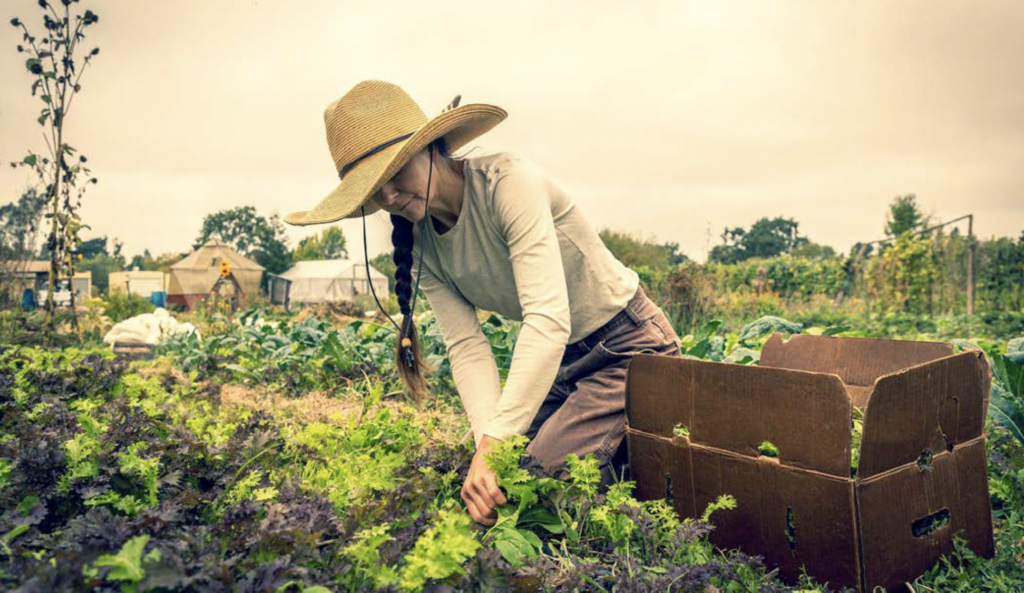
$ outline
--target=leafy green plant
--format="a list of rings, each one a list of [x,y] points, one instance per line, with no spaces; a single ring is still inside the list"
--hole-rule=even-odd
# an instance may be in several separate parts
[[[383,563],[380,554],[380,547],[395,538],[388,534],[390,523],[382,523],[357,532],[353,537],[353,541],[343,549],[342,553],[354,563],[354,569],[350,582],[351,588],[362,587],[381,589],[397,583],[399,577],[397,571]]]
[[[449,508],[440,512],[434,520],[431,527],[417,540],[414,549],[405,558],[405,564],[401,570],[399,580],[400,588],[405,591],[420,591],[429,580],[444,580],[464,574],[463,563],[474,555],[481,545],[474,536],[470,528],[470,520],[467,514],[460,509]]]
[[[343,426],[318,422],[309,423],[291,435],[287,453],[295,456],[299,475],[302,480],[302,488],[319,493],[331,501],[340,512],[380,492],[385,492],[396,485],[396,471],[407,463],[406,453],[416,450],[423,442],[422,427],[405,415],[395,418],[386,407],[368,415],[350,417]]]
[[[1024,338],[1015,338],[1007,344],[1006,353],[994,355],[992,361],[993,381],[990,400],[989,413],[992,418],[1011,433],[1020,443],[1024,446]]]
[[[1024,573],[1021,569],[1020,560],[1024,553],[1024,522],[1018,511],[1014,511],[996,533],[996,556],[990,560],[977,556],[970,548],[961,534],[954,535],[954,552],[943,558],[913,583],[922,589],[965,593],[978,591],[1009,593],[1024,589]]]
[[[684,356],[701,359],[706,358],[713,358],[715,355],[722,356],[724,347],[724,341],[716,342],[717,334],[723,323],[720,320],[714,319],[704,323],[696,335],[687,335],[681,339],[681,349]]]
[[[73,480],[81,478],[88,478],[98,475],[99,471],[97,457],[103,448],[101,438],[107,427],[88,414],[78,414],[77,423],[81,431],[63,444],[67,455],[68,465],[66,472],[62,475],[58,487],[58,491],[66,491]]]
[[[244,500],[252,500],[257,502],[272,501],[278,496],[278,489],[272,486],[260,487],[257,486],[263,481],[264,476],[264,472],[256,470],[246,475],[246,477],[237,481],[227,493],[225,497],[226,504],[236,504]]]
[[[496,547],[507,561],[514,566],[521,566],[525,560],[536,558],[543,543],[531,527],[539,527],[554,533],[565,531],[559,519],[540,504],[542,496],[564,485],[553,478],[537,478],[525,469],[521,468],[519,463],[528,440],[522,436],[514,436],[498,443],[487,457],[488,466],[497,474],[499,486],[504,490],[509,503],[497,508],[498,519],[488,531],[483,541]]]
[[[158,504],[159,477],[161,465],[159,456],[146,458],[139,454],[147,448],[147,442],[139,441],[128,446],[126,451],[119,453],[119,464],[122,472],[128,475],[135,475],[143,480],[146,493],[148,506],[154,506]]]
[[[777,446],[772,443],[768,441],[763,441],[759,444],[758,449],[760,455],[774,458],[778,458],[779,454],[779,450]]]
[[[112,491],[88,498],[83,501],[86,507],[94,507],[102,505],[107,505],[131,517],[138,515],[140,511],[150,506],[132,494],[123,495]]]
[[[145,578],[146,574],[144,564],[161,560],[161,554],[159,549],[153,548],[147,553],[143,554],[145,548],[150,539],[150,535],[142,535],[130,538],[116,555],[105,554],[96,559],[91,566],[83,567],[83,576],[98,577],[100,567],[110,567],[105,579],[122,583],[121,589],[122,593],[135,593],[137,589],[136,584]]]
[[[794,334],[798,334],[802,332],[801,325],[776,316],[765,316],[744,327],[741,331],[738,339],[740,344],[748,344],[752,341],[765,338],[775,333]]]
[[[640,503],[631,496],[631,492],[636,483],[630,482],[617,482],[609,487],[604,504],[594,507],[590,513],[590,522],[593,532],[600,537],[614,544],[620,552],[628,556],[630,552],[629,545],[633,534],[638,529],[637,525],[630,516],[622,512],[624,507],[640,508]]]
[[[114,323],[116,323],[137,315],[153,312],[156,308],[150,301],[138,295],[133,294],[131,295],[119,293],[107,295],[103,302],[103,309],[102,313]]]

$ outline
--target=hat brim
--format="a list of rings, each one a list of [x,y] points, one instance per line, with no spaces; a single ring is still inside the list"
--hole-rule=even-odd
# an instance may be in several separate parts
[[[442,113],[426,123],[410,137],[364,159],[346,173],[336,188],[324,198],[311,210],[288,214],[284,219],[286,223],[298,226],[330,223],[346,218],[356,218],[378,211],[379,207],[368,199],[389,180],[417,153],[438,137],[445,137],[452,151],[457,150],[473,139],[487,132],[507,117],[507,113],[499,107],[485,104],[467,104]]]

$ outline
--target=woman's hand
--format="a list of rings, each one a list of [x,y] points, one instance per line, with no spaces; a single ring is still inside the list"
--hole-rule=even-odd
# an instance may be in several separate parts
[[[473,520],[487,526],[495,525],[497,517],[496,507],[507,503],[507,499],[498,487],[497,476],[486,464],[486,456],[498,440],[485,435],[481,440],[474,456],[465,482],[461,491],[461,497],[465,502]]]

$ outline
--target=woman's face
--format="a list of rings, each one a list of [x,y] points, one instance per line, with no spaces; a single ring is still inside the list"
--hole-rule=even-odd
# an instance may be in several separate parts
[[[389,180],[372,196],[371,200],[387,212],[401,216],[413,222],[421,220],[426,215],[426,189],[430,165],[429,156],[425,148],[411,158],[400,171]],[[431,182],[430,195],[432,201],[436,195],[436,187],[437,177],[436,174]]]

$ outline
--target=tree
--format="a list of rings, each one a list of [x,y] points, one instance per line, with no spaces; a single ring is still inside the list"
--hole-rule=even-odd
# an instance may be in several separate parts
[[[307,237],[301,240],[293,255],[294,261],[335,259],[348,257],[345,237],[341,228],[337,226],[331,226],[322,230],[320,234]]]
[[[769,258],[779,256],[809,243],[807,238],[799,235],[798,229],[799,223],[793,219],[778,217],[771,219],[764,217],[754,223],[749,231],[741,227],[727,228],[722,233],[723,244],[715,246],[709,254],[709,261],[720,263],[735,263],[752,258]]]
[[[37,121],[44,129],[47,153],[43,155],[31,152],[12,166],[25,166],[33,169],[45,191],[49,207],[50,229],[46,242],[50,253],[50,267],[47,303],[47,327],[51,336],[55,329],[54,287],[59,278],[73,278],[75,261],[73,254],[78,242],[78,232],[82,227],[78,210],[87,182],[96,183],[85,163],[87,158],[66,142],[65,125],[73,99],[81,89],[81,77],[91,61],[100,51],[95,47],[79,59],[76,53],[85,36],[84,30],[98,22],[98,16],[89,9],[82,14],[73,14],[71,1],[65,0],[59,6],[45,0],[39,0],[44,30],[42,37],[34,36],[19,18],[10,19],[11,25],[21,30],[23,45],[17,45],[17,51],[29,55],[24,65],[34,79],[31,88],[32,95],[40,98],[42,109]],[[72,323],[77,330],[73,291],[70,304]]]
[[[389,286],[389,290],[392,294],[395,289],[395,280],[394,275],[396,268],[393,259],[392,253],[387,252],[370,259],[370,265],[386,276],[388,277]]]
[[[0,307],[6,307],[8,298],[18,299],[19,295],[13,293],[14,283],[14,273],[24,266],[26,262],[34,257],[43,213],[47,200],[45,194],[31,188],[23,192],[18,201],[0,206]]]
[[[600,231],[599,235],[605,245],[618,260],[632,268],[637,268],[645,266],[653,270],[667,270],[689,259],[688,257],[680,252],[678,243],[670,243],[660,244],[650,238],[645,238],[629,233],[615,231],[605,228]]]
[[[108,238],[106,236],[82,241],[77,250],[77,254],[87,259],[100,254],[108,254],[107,249],[107,244]]]
[[[915,193],[895,197],[889,207],[889,212],[886,217],[885,232],[886,236],[897,237],[905,233],[926,225],[927,219],[917,203]]]
[[[146,248],[143,253],[134,255],[127,266],[127,270],[148,270],[147,265],[154,259],[148,248]]]
[[[126,262],[122,253],[123,243],[115,238],[110,242],[113,246],[113,251],[108,251],[108,237],[105,236],[82,241],[76,255],[79,260],[77,266],[79,270],[92,272],[92,284],[100,290],[106,290],[109,285],[109,273],[124,270]]]
[[[165,253],[158,256],[152,256],[149,250],[145,249],[143,255],[134,255],[127,267],[127,269],[133,270],[138,269],[144,271],[159,271],[169,273],[170,266],[186,257],[189,253]]]
[[[204,218],[201,232],[193,248],[198,248],[214,236],[218,237],[232,248],[264,267],[267,272],[278,274],[288,269],[292,264],[292,253],[288,247],[284,226],[276,213],[268,219],[259,215],[253,206],[242,206],[208,215]]]
[[[38,191],[34,188],[30,188],[22,193],[21,197],[15,202],[0,206],[0,260],[7,262],[13,262],[25,260],[33,257],[36,251],[36,244],[45,206],[47,202],[46,195]]]
[[[878,256],[870,260],[865,273],[868,291],[874,301],[881,304],[888,311],[899,311],[921,314],[926,313],[931,314],[931,294],[934,282],[939,275],[932,240],[924,237],[916,237],[908,233],[904,232]]]
[[[113,272],[123,271],[124,267],[124,261],[105,252],[103,252],[86,259],[82,259],[77,266],[79,270],[86,271],[90,271],[92,275],[92,283],[98,290],[105,291],[109,285],[109,274]]]
[[[797,257],[804,257],[810,259],[828,259],[836,256],[835,250],[830,246],[821,244],[811,241],[805,244],[795,248],[790,251],[790,255]]]

